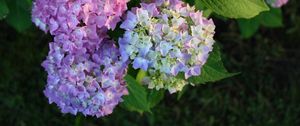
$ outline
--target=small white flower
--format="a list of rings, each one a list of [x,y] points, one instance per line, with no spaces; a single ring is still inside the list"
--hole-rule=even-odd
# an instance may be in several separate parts
[[[149,26],[150,22],[150,18],[148,13],[147,10],[141,9],[137,9],[137,18],[138,22],[140,22],[142,26]]]

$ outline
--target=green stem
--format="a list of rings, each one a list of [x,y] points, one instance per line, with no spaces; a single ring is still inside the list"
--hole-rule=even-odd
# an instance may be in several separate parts
[[[136,77],[136,81],[140,83],[140,85],[143,79],[147,74],[147,72],[140,69]]]
[[[79,116],[76,116],[75,122],[75,126],[81,126],[81,115],[77,115]]]

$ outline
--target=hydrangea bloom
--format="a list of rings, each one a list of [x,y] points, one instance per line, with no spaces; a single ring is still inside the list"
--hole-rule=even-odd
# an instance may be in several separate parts
[[[98,28],[105,27],[109,29],[114,29],[116,25],[120,20],[120,16],[127,10],[127,0],[36,0],[33,4],[32,17],[32,21],[41,29],[46,32],[49,30],[52,35],[55,35],[61,33],[70,33],[74,29],[78,27],[85,26],[95,26]]]
[[[128,63],[120,61],[120,53],[113,41],[108,40],[106,33],[108,29],[114,29],[116,25],[120,20],[120,17],[127,8],[127,0],[35,0],[32,12],[32,20],[39,28],[46,32],[50,31],[54,38],[54,42],[50,43],[50,51],[48,56],[42,65],[48,73],[47,85],[44,93],[48,98],[50,103],[56,103],[61,109],[63,113],[70,113],[75,114],[80,111],[85,115],[90,115],[99,117],[110,114],[118,103],[123,100],[120,97],[128,93],[123,79]]]
[[[56,103],[60,108],[63,113],[69,113],[76,114],[77,112],[81,112],[85,115],[95,116],[99,117],[111,114],[115,106],[122,101],[121,96],[128,94],[123,78],[126,71],[127,64],[125,62],[121,62],[120,58],[120,54],[116,46],[113,44],[114,42],[104,39],[101,43],[95,44],[85,40],[75,32],[71,36],[62,34],[54,37],[54,42],[50,43],[50,51],[47,58],[42,65],[48,73],[47,85],[44,93],[48,98],[50,103]],[[77,37],[74,41],[74,37]]]
[[[202,16],[202,13],[178,0],[157,0],[153,3],[142,3],[140,8],[135,8],[128,12],[126,19],[121,25],[121,28],[126,29],[124,36],[119,39],[120,50],[122,58],[125,61],[129,59],[133,60],[133,66],[136,70],[139,68],[149,73],[149,77],[145,80],[150,88],[155,88],[157,89],[164,88],[168,89],[171,93],[181,90],[183,86],[188,83],[174,77],[180,72],[184,72],[186,79],[192,76],[197,76],[201,74],[201,67],[205,64],[207,59],[215,41],[213,40],[215,26],[212,20],[209,20]]]
[[[286,4],[287,4],[288,0],[267,0],[267,1],[272,7],[279,8]]]

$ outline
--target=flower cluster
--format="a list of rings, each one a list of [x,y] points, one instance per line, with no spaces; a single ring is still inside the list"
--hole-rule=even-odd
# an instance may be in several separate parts
[[[50,31],[50,34],[54,36],[54,42],[50,42],[50,50],[47,58],[42,65],[48,73],[47,85],[44,93],[48,98],[50,103],[56,103],[60,108],[63,113],[70,113],[75,114],[81,111],[84,115],[88,115],[100,117],[110,114],[118,103],[122,101],[122,96],[128,94],[125,83],[123,79],[128,65],[127,61],[121,61],[118,48],[114,45],[114,41],[109,40],[107,33],[107,29],[114,29],[119,21],[125,10],[127,10],[127,0],[35,0],[32,12],[32,21],[41,29],[46,32]]]
[[[120,27],[126,30],[123,37],[118,40],[119,46],[118,48],[107,34],[107,30],[114,30],[117,24],[126,10],[128,0],[35,0],[32,12],[32,21],[42,30],[54,36],[54,41],[49,44],[50,50],[46,60],[42,64],[48,74],[47,84],[44,93],[48,98],[50,103],[56,103],[63,113],[69,113],[76,114],[80,112],[86,115],[101,117],[112,113],[113,109],[122,101],[122,96],[128,94],[125,82],[123,78],[127,70],[128,62],[132,60],[133,68],[147,71],[148,75],[141,81],[146,84],[152,89],[167,89],[171,93],[179,91],[189,82],[185,80],[192,76],[197,76],[201,74],[201,68],[205,63],[213,47],[214,41],[213,37],[215,28],[213,21],[202,16],[202,13],[178,0],[153,0],[152,3],[142,3],[141,7],[133,9],[127,13],[126,18],[123,22]],[[184,73],[185,79],[176,76],[180,73]]]
[[[215,26],[212,20],[209,20],[202,16],[202,13],[178,0],[157,0],[153,3],[142,3],[140,8],[135,8],[130,11],[128,11],[126,19],[121,25],[120,27],[126,30],[124,36],[119,39],[120,50],[122,58],[125,61],[129,59],[133,61],[133,68],[148,71],[149,76],[144,79],[149,88],[154,88],[159,89],[163,88],[167,89],[172,93],[181,90],[183,86],[187,84],[187,82],[181,79],[176,78],[179,72],[183,72],[185,75],[185,80],[192,76],[197,76],[201,74],[201,67],[205,64],[207,59],[215,41],[213,40]]]
[[[50,51],[47,58],[42,65],[48,73],[47,85],[44,93],[48,98],[50,103],[55,103],[60,107],[62,112],[76,114],[77,112],[81,112],[85,115],[90,115],[99,117],[107,115],[111,113],[116,105],[121,101],[122,101],[121,96],[125,95],[128,93],[123,79],[126,69],[127,64],[119,60],[119,52],[113,42],[105,39],[99,44],[97,48],[91,49],[86,48],[82,45],[88,45],[88,41],[76,41],[80,43],[69,41],[70,36],[60,35],[55,37],[54,42],[50,43]]]
[[[114,29],[117,23],[121,20],[119,16],[122,16],[123,12],[127,10],[127,0],[37,0],[33,3],[32,16],[32,21],[41,29],[46,32],[49,30],[52,35],[60,34],[61,32],[68,33],[72,32],[76,28],[83,26],[88,26],[92,27],[91,32],[97,28],[105,27],[109,29]]]
[[[286,4],[287,4],[288,0],[267,0],[267,1],[272,7],[279,8]]]

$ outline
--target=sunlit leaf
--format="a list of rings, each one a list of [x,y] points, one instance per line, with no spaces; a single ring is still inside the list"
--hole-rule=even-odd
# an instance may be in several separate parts
[[[269,9],[264,0],[196,0],[195,3],[199,5],[202,5],[216,13],[225,17],[232,18],[251,18],[255,16],[264,11],[270,10]]]

